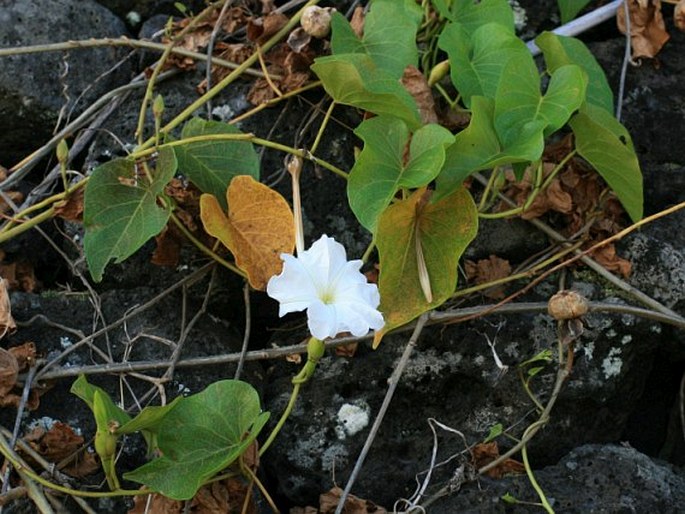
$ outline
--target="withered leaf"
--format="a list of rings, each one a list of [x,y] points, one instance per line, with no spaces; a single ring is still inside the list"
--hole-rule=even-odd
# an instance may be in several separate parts
[[[675,8],[674,13],[674,22],[676,27],[681,31],[685,31],[685,0],[679,0],[679,1]]]
[[[69,221],[82,222],[83,218],[84,200],[85,187],[81,187],[76,191],[65,199],[55,204],[55,215]]]
[[[608,244],[591,253],[591,257],[608,270],[618,273],[624,277],[628,277],[632,270],[632,264],[627,260],[617,255],[615,246],[612,244]]]
[[[489,255],[488,259],[482,259],[476,262],[466,260],[465,265],[467,278],[474,281],[478,285],[487,283],[507,277],[511,274],[512,269],[510,263],[506,260],[493,255]],[[504,298],[505,294],[502,286],[495,286],[484,291],[486,297],[498,300]]]
[[[11,347],[7,350],[16,358],[19,370],[23,371],[35,363],[36,356],[37,352],[35,344],[32,342],[27,342],[17,346]]]
[[[7,285],[7,281],[0,277],[0,340],[8,333],[13,333],[16,329],[16,325],[11,313],[11,305]]]
[[[201,196],[201,218],[206,231],[211,235],[218,238],[231,252],[234,256],[238,267],[247,273],[250,285],[258,290],[263,290],[271,277],[279,273],[282,268],[281,253],[292,253],[294,248],[294,225],[292,211],[283,197],[275,191],[246,175],[241,175],[233,178],[227,190],[228,217],[224,212],[217,199],[208,193]]]
[[[416,67],[409,65],[404,70],[401,82],[404,87],[414,99],[418,107],[423,124],[438,123],[438,117],[436,113],[434,101],[431,88],[429,86],[426,77]]]
[[[17,191],[8,191],[4,193],[6,196],[12,203],[17,204],[23,202],[24,196],[21,192]],[[0,198],[0,213],[8,213],[12,211],[10,204],[4,198]]]
[[[271,12],[267,15],[259,18],[251,18],[247,24],[247,38],[251,41],[261,44],[265,42],[287,24],[288,20],[287,16],[281,13],[275,12]]]
[[[155,238],[156,246],[151,258],[152,264],[165,267],[177,267],[180,260],[181,241],[171,227],[168,224]]]
[[[0,348],[0,402],[3,403],[8,394],[15,387],[19,370],[19,366],[17,360],[11,352],[3,348]]]
[[[23,438],[32,448],[50,462],[57,463],[69,458],[69,463],[60,470],[73,477],[83,477],[97,472],[100,468],[100,464],[94,453],[90,453],[86,451],[81,451],[85,441],[83,437],[77,434],[69,425],[56,421],[47,432],[43,427],[37,427],[27,434]]]
[[[382,507],[378,506],[371,501],[362,499],[350,494],[345,502],[344,511],[347,514],[387,514],[387,510]],[[334,513],[342,495],[342,489],[336,486],[324,494],[320,495],[319,500],[320,504],[319,511],[322,514],[332,514]]]
[[[360,39],[363,37],[365,17],[364,12],[364,8],[361,6],[357,6],[354,11],[350,21],[350,25],[356,36]]]
[[[671,37],[666,30],[661,8],[661,0],[626,0],[629,8],[631,44],[633,52],[631,57],[636,58],[646,57],[650,58],[654,57]],[[626,22],[624,6],[622,2],[617,11],[617,22],[620,32],[626,33]]]
[[[486,443],[482,443],[475,446],[472,451],[473,464],[475,468],[480,468],[496,460],[500,455],[498,445],[496,441]],[[516,475],[525,473],[525,468],[523,464],[511,458],[508,458],[493,468],[488,470],[486,474],[492,478],[498,479],[511,475]]]

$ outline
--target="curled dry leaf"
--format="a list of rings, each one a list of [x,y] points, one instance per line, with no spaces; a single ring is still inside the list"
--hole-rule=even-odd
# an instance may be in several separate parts
[[[365,20],[364,9],[362,6],[357,6],[354,11],[352,16],[350,20],[350,25],[356,36],[360,39],[362,39],[364,30],[364,24]]]
[[[11,313],[11,305],[8,292],[7,281],[0,277],[0,340],[8,333],[12,333],[17,329]]]
[[[431,90],[425,77],[416,67],[410,65],[405,68],[401,81],[402,85],[416,101],[423,124],[437,123],[438,119],[435,108],[435,104]]]
[[[264,43],[288,23],[288,17],[282,13],[272,12],[266,16],[258,18],[251,18],[247,24],[247,38],[251,41],[260,44]]]
[[[26,292],[32,292],[39,288],[40,284],[36,278],[34,272],[33,265],[29,262],[25,260],[8,263],[0,262],[0,276],[4,278],[6,288],[9,290],[18,290]]]
[[[8,350],[0,349],[0,407],[4,407],[9,406],[16,407],[21,403],[22,389],[17,382],[18,373],[23,372],[36,361],[36,351],[35,344],[30,341],[19,346],[13,347]],[[35,383],[30,392],[26,406],[28,410],[35,410],[39,405],[39,397],[49,389],[49,386]]]
[[[466,276],[469,281],[473,280],[478,285],[483,284],[504,278],[510,276],[512,269],[510,263],[506,260],[498,257],[494,255],[490,255],[488,259],[483,259],[476,262],[468,260],[465,262]],[[487,297],[497,300],[504,298],[505,294],[503,286],[499,285],[485,290],[483,294]]]
[[[68,464],[60,470],[73,477],[84,477],[99,471],[100,465],[96,455],[87,451],[81,451],[85,442],[84,438],[76,433],[69,425],[56,421],[49,430],[39,427],[35,428],[23,438],[34,450],[50,462],[55,463],[68,459]]]
[[[486,443],[482,443],[475,446],[472,451],[473,465],[478,469],[496,460],[500,455],[498,445],[496,441]],[[523,464],[511,458],[507,458],[501,463],[491,469],[486,473],[489,477],[497,479],[512,475],[525,474],[525,468]]]
[[[54,214],[68,221],[82,222],[83,218],[85,188],[81,187],[76,191],[68,196],[66,199],[56,203]]]
[[[633,52],[632,57],[637,58],[645,57],[650,58],[656,56],[665,43],[669,40],[670,36],[666,30],[661,8],[661,0],[627,0],[629,9],[631,44]],[[622,2],[617,11],[617,23],[620,31],[626,34],[626,22],[624,6]]]
[[[19,366],[16,358],[7,350],[3,348],[0,348],[0,403],[4,403],[4,400],[7,396],[14,388],[16,386],[17,378],[19,371]]]
[[[573,203],[571,195],[563,189],[559,178],[554,178],[551,182],[548,187],[540,191],[530,206],[521,214],[521,218],[528,220],[537,218],[549,211],[554,211],[566,214],[570,213],[572,209]],[[512,171],[507,173],[506,178],[513,183],[509,187],[507,194],[519,206],[523,206],[529,197],[533,188],[533,180],[531,171],[527,169],[523,179],[517,183]],[[550,174],[555,167],[555,163],[545,162],[543,165],[543,174],[545,177]],[[508,207],[502,205],[503,210]]]
[[[345,501],[344,512],[347,514],[387,514],[387,510],[382,507],[378,506],[369,500],[362,499],[350,494]],[[324,494],[320,495],[319,500],[320,504],[319,509],[319,514],[332,514],[334,513],[342,495],[342,489],[336,486]]]
[[[674,13],[674,22],[676,27],[681,31],[685,31],[685,0],[679,0],[679,1],[675,8]]]

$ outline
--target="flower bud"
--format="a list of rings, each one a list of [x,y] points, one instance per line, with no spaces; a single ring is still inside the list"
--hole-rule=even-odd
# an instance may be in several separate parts
[[[552,296],[548,303],[548,312],[555,320],[565,320],[578,318],[586,314],[589,309],[589,305],[587,299],[577,292],[570,290],[562,290]]]

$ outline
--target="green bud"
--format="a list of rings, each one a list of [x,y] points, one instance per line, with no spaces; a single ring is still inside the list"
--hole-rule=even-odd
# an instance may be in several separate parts
[[[448,60],[445,60],[435,65],[431,70],[428,79],[428,83],[431,87],[437,83],[445,77],[449,71],[450,67],[450,64]]]
[[[325,352],[325,344],[320,340],[314,337],[311,337],[308,343],[307,348],[308,360],[316,362],[322,358]]]
[[[159,94],[154,98],[152,109],[154,117],[159,119],[164,111],[165,106],[164,105],[164,101],[162,95]]]
[[[57,146],[56,151],[57,158],[60,163],[66,163],[68,159],[69,155],[69,149],[68,145],[64,139],[59,141]]]

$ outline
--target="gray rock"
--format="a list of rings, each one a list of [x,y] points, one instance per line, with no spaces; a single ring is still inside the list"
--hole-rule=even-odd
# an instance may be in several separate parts
[[[654,512],[673,513],[682,512],[682,502],[685,497],[685,476],[682,471],[664,463],[657,462],[632,448],[613,445],[585,445],[573,450],[556,464],[535,472],[535,477],[555,511],[571,514],[618,513],[639,513]],[[539,498],[524,475],[499,479],[481,478],[478,484],[471,484],[450,496],[439,500],[428,509],[431,514],[470,513],[525,513],[534,511],[530,505],[511,505],[500,499],[507,493],[520,501],[539,502]]]
[[[127,51],[120,48],[94,48],[64,52],[48,52],[0,58],[0,115],[3,120],[3,137],[0,143],[0,163],[12,165],[50,137],[60,111],[64,107],[64,115],[72,118],[89,105],[92,100],[129,79],[130,67],[127,63],[115,68]],[[123,22],[102,6],[90,0],[1,0],[0,5],[0,47],[25,46],[93,38],[116,37],[128,34]],[[65,62],[69,68],[65,74]]]

